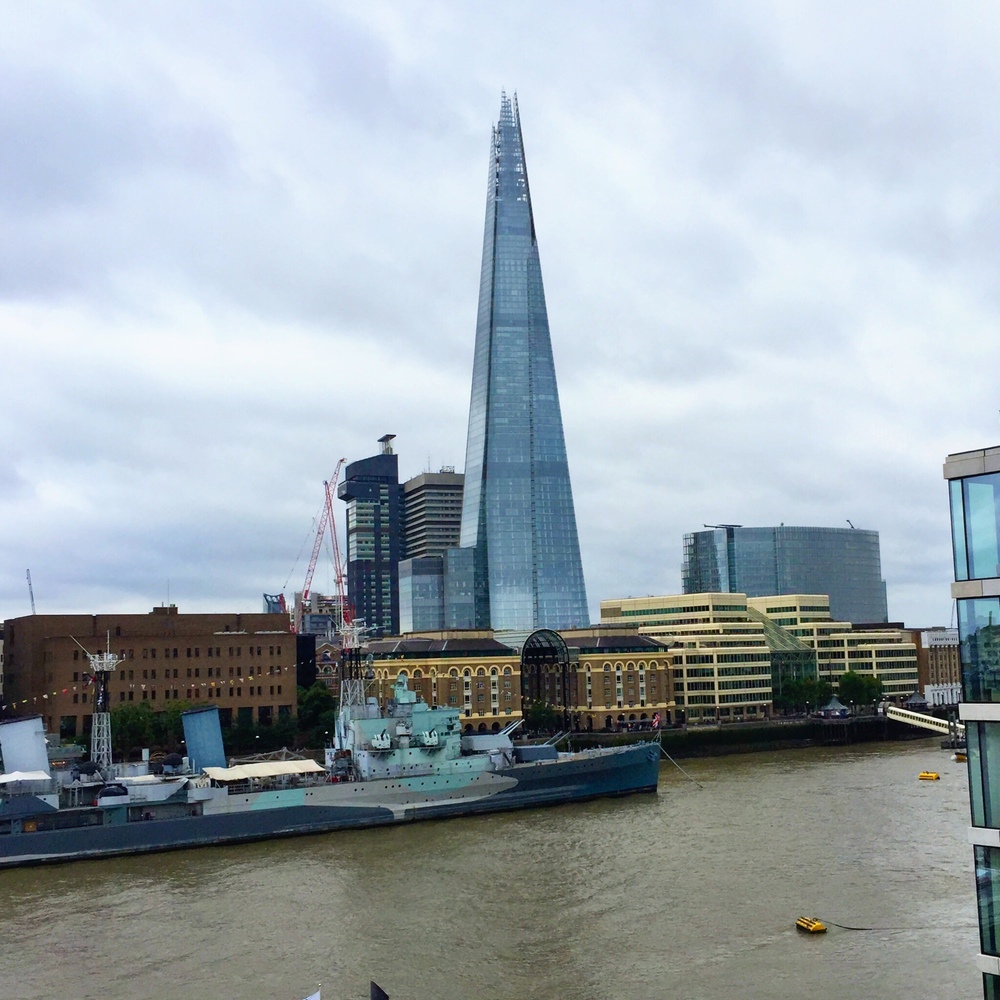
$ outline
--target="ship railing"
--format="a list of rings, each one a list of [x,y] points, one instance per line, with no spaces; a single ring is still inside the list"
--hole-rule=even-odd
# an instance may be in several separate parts
[[[53,776],[46,779],[9,780],[5,782],[0,782],[0,800],[6,799],[19,798],[23,796],[59,793],[61,785],[57,777]]]
[[[218,787],[226,787],[228,794],[247,794],[268,791],[286,790],[292,788],[313,787],[327,783],[329,779],[329,775],[325,772],[308,773],[289,776],[279,776],[271,778],[253,778],[248,780],[236,782],[211,782]]]

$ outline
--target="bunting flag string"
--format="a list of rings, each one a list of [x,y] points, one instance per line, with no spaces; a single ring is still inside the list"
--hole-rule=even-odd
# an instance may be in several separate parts
[[[45,693],[41,695],[42,700],[58,697],[60,693],[67,696],[70,692],[79,693],[81,683],[84,689],[96,683],[96,678],[89,674],[85,673],[81,675],[81,682],[61,689],[54,690],[50,693]],[[0,703],[0,710],[14,709],[19,705],[28,705],[29,701],[34,704],[39,700],[38,695],[18,701],[17,699]],[[258,679],[258,675],[249,675],[245,678],[239,677],[229,679],[227,684],[231,687],[244,681],[252,681]],[[200,687],[226,687],[226,680],[221,680],[207,682],[199,681]],[[269,676],[279,676],[293,668],[287,665],[273,668],[274,672]],[[184,686],[172,683],[165,690],[179,690]],[[135,690],[135,683],[128,683],[128,690]],[[147,684],[140,683],[140,687],[143,691],[147,691]],[[260,678],[266,676],[261,673]]]

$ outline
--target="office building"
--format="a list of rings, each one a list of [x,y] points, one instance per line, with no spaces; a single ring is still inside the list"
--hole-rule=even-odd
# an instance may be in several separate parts
[[[918,644],[918,671],[920,679],[919,687],[931,707],[957,705],[961,698],[961,672],[958,629],[938,627],[915,631],[915,639]]]
[[[467,445],[460,547],[469,555],[455,559],[456,576],[446,575],[447,603],[453,610],[471,599],[471,625],[502,630],[528,630],[541,626],[560,629],[589,622],[574,508],[517,102],[502,96],[500,118],[492,134],[484,243]],[[455,613],[451,623],[461,623]]]
[[[968,836],[973,845],[980,938],[977,966],[982,973],[985,1000],[1000,999],[1000,793],[1000,735],[1000,447],[948,455],[943,472],[949,487],[955,579],[951,594],[956,601],[961,669],[961,691],[960,716],[966,727],[972,826]]]
[[[174,605],[154,608],[150,614],[32,615],[7,620],[3,625],[7,666],[3,709],[8,716],[41,714],[46,730],[67,739],[91,732],[94,693],[88,656],[109,650],[120,658],[117,668],[109,675],[110,707],[145,702],[155,713],[183,701],[193,704],[218,706],[222,724],[270,724],[276,717],[296,714],[296,637],[290,630],[287,614],[182,614]]]
[[[400,633],[404,634],[416,631],[438,630],[445,627],[444,561],[442,556],[429,557],[401,560],[398,571],[400,618]]]
[[[450,468],[445,468],[435,473],[426,472],[411,478],[402,485],[403,559],[441,557],[447,548],[458,546],[460,538],[464,476]]]
[[[444,553],[459,544],[464,476],[447,467],[436,473],[423,473],[403,483],[403,549],[405,558],[400,562],[398,572],[400,633],[441,629],[446,627],[444,581]]]
[[[398,457],[394,454],[391,443],[395,435],[387,434],[379,439],[380,454],[351,463],[346,467],[344,481],[338,486],[338,496],[347,503],[347,594],[355,619],[361,619],[377,634],[397,634],[399,630],[399,603],[398,570],[402,547],[401,490],[398,478]]]
[[[725,593],[617,599],[601,602],[601,621],[604,626],[630,624],[637,627],[640,634],[653,638],[666,647],[671,659],[673,694],[678,720],[693,724],[711,724],[768,718],[773,710],[772,655],[763,623],[749,618],[745,596]]]
[[[919,689],[917,648],[910,631],[898,626],[854,625],[848,622],[834,620],[831,615],[831,599],[825,594],[793,594],[762,598],[747,598],[748,609],[769,619],[787,634],[804,643],[815,652],[819,679],[828,681],[839,692],[839,680],[844,672],[850,671],[881,681],[883,699],[900,705]]]
[[[883,623],[888,621],[885,584],[881,574],[879,534],[873,530],[791,526],[755,527],[721,525],[684,535],[683,546],[682,589],[685,594],[728,592],[758,597],[780,594],[829,594],[831,616],[838,621],[857,623]]]
[[[674,696],[679,717],[692,724],[740,721],[769,717],[787,682],[810,679],[827,680],[837,692],[841,675],[850,670],[882,681],[884,698],[900,703],[917,689],[917,648],[906,631],[894,628],[852,628],[850,623],[831,620],[829,598],[825,595],[784,595],[749,599],[743,594],[721,592],[607,600],[601,602],[602,625],[632,625],[670,648],[673,659]]]

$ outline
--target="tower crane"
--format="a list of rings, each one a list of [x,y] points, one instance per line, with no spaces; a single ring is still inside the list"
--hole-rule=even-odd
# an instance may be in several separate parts
[[[311,590],[313,578],[326,531],[329,526],[333,549],[335,581],[340,607],[338,614],[340,627],[350,620],[350,613],[346,606],[346,598],[344,584],[344,571],[341,559],[333,508],[330,481],[324,481],[324,503],[317,527],[312,553],[309,562],[299,604],[296,610],[294,626],[297,632],[303,611],[307,604]],[[331,480],[335,485],[339,480],[340,471],[346,459],[341,458],[338,462]]]
[[[332,543],[336,592],[338,600],[339,631],[343,632],[346,626],[350,624],[353,618],[353,613],[347,601],[345,581],[345,569],[343,564],[333,510],[331,484],[328,480],[324,483],[325,495],[325,501]],[[333,485],[337,484],[341,461],[334,474]]]

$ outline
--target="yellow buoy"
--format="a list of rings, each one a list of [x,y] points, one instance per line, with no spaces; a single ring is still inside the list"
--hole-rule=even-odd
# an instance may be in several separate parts
[[[940,776],[938,772],[922,771],[918,776],[919,780],[939,780]]]
[[[828,929],[822,922],[815,918],[807,917],[799,917],[796,921],[796,927],[800,930],[809,933],[825,933]]]

